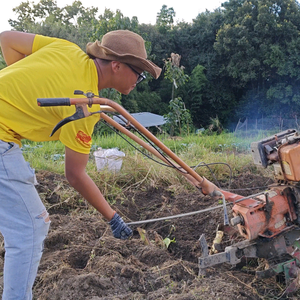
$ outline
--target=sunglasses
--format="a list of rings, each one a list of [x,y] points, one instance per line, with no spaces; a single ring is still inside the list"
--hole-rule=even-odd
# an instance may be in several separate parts
[[[138,73],[131,65],[127,64],[126,64],[134,73],[138,75],[137,82],[136,80],[136,85],[143,81],[145,78],[146,80],[146,77],[142,71],[142,73]]]

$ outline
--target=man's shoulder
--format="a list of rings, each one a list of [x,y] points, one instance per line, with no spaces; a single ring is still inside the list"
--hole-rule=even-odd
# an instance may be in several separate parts
[[[78,47],[80,47],[74,43],[69,41],[65,39],[55,37],[51,37],[37,34],[35,37],[33,47],[33,52],[34,52],[46,46],[52,45],[54,47],[63,47],[63,45],[67,46]]]

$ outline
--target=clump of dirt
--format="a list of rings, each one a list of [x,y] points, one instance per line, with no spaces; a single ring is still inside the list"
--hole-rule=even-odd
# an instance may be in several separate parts
[[[51,228],[45,243],[44,252],[34,287],[34,299],[43,300],[134,300],[163,300],[220,299],[224,300],[241,299],[274,299],[280,297],[285,287],[273,278],[260,280],[255,277],[255,271],[258,266],[257,260],[234,268],[234,267],[224,264],[208,268],[205,275],[199,273],[198,259],[202,254],[199,239],[200,235],[204,234],[209,245],[213,242],[218,224],[223,224],[223,210],[217,209],[212,211],[179,218],[131,226],[134,234],[131,240],[122,241],[114,238],[106,221],[97,212],[93,213],[87,204],[79,199],[76,207],[65,200],[60,199],[58,184],[65,189],[70,188],[63,176],[48,172],[38,172],[37,177],[39,184],[37,188],[51,215]],[[220,206],[219,202],[196,191],[187,193],[176,193],[166,187],[149,187],[148,189],[127,191],[124,199],[118,200],[113,206],[126,222],[148,220],[202,210],[209,207]],[[238,192],[243,196],[253,188],[270,184],[270,178],[246,174],[233,180],[232,187],[236,189],[245,187],[249,190]],[[227,235],[223,243],[230,245],[240,238],[236,235]],[[0,268],[3,267],[3,255],[0,255]],[[288,298],[298,299],[299,294]],[[2,242],[1,253],[4,253]]]

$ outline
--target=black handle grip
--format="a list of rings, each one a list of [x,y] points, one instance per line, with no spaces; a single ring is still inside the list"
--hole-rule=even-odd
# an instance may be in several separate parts
[[[38,98],[37,100],[38,106],[70,106],[70,98]]]

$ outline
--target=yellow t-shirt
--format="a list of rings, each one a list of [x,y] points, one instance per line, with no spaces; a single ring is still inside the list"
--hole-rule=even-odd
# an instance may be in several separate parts
[[[65,125],[50,137],[53,128],[61,120],[75,113],[75,106],[53,107],[38,107],[36,98],[51,98],[62,97],[66,98],[85,97],[73,95],[76,90],[98,94],[98,76],[94,62],[76,45],[65,40],[36,35],[33,43],[32,54],[0,71],[0,139],[7,142],[14,142],[20,145],[23,138],[34,141],[42,141],[59,140],[66,146],[75,151],[82,153],[89,153],[91,144],[91,136],[95,125],[99,119],[99,114],[71,122]],[[88,111],[99,111],[100,105],[93,105]]]

